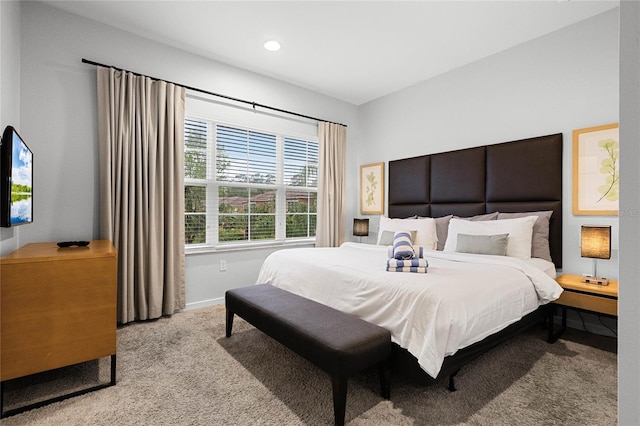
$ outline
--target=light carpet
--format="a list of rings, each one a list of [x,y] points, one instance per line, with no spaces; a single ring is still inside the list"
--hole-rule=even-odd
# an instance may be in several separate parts
[[[331,383],[328,375],[236,316],[232,338],[225,338],[225,307],[218,306],[180,313],[154,321],[133,324],[118,328],[117,385],[3,419],[0,425],[322,425],[333,423]],[[392,376],[391,401],[380,398],[377,370],[365,371],[349,379],[346,415],[347,424],[355,425],[614,425],[617,421],[617,361],[615,340],[570,330],[554,344],[545,343],[545,329],[535,328],[504,343],[462,368],[456,379],[457,392],[448,392],[445,381],[428,386],[418,385],[396,375]],[[109,364],[107,359],[91,362],[5,383],[5,410],[27,401],[99,381],[108,381]]]

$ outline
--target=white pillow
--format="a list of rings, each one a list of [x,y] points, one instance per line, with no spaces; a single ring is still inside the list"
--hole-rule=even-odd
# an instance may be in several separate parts
[[[378,245],[384,231],[417,231],[415,241],[413,241],[414,246],[422,246],[426,249],[433,250],[437,249],[437,241],[436,224],[434,218],[402,219],[391,219],[382,215],[380,217],[378,235]]]
[[[444,248],[444,252],[456,252],[457,234],[480,235],[490,235],[509,234],[507,246],[507,256],[527,259],[531,258],[531,246],[533,226],[537,219],[537,216],[529,216],[520,218],[486,221],[469,221],[461,219],[452,218],[449,224],[447,239]]]

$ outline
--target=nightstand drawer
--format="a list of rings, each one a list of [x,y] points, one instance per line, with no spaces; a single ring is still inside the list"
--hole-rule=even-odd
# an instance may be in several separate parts
[[[570,291],[565,290],[561,295],[554,303],[571,307],[583,309],[595,312],[617,316],[618,312],[618,303],[617,299],[606,298],[598,296]]]

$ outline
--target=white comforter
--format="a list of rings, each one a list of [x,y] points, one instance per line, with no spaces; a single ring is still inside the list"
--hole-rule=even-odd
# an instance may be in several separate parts
[[[563,289],[542,269],[525,260],[501,256],[475,255],[427,251],[425,256],[429,261],[428,273],[386,272],[387,247],[345,242],[340,248],[302,248],[281,250],[270,255],[263,264],[257,282],[271,284],[356,316],[388,329],[392,335],[392,340],[416,357],[421,367],[432,377],[437,377],[445,357],[496,332],[517,321],[540,305],[558,299]]]

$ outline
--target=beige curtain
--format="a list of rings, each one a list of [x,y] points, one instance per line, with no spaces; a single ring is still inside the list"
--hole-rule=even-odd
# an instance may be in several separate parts
[[[319,122],[319,161],[318,184],[318,206],[316,236],[316,247],[336,247],[344,242],[345,226],[344,206],[345,200],[346,126],[325,122]]]
[[[154,319],[166,314],[171,314],[185,306],[184,273],[184,191],[183,162],[185,88],[173,84],[99,66],[97,72],[98,94],[98,120],[100,163],[100,238],[111,240],[118,251],[118,322],[125,323],[136,320]]]

